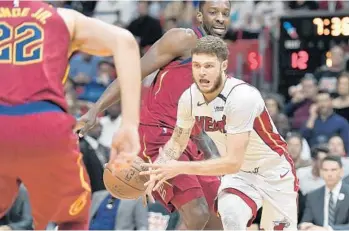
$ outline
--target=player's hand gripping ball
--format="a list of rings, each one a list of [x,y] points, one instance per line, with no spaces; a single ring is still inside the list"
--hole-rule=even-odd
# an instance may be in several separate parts
[[[145,162],[141,158],[137,157],[130,167],[126,168],[115,168],[110,164],[106,164],[104,171],[103,178],[104,183],[106,188],[113,197],[120,199],[136,199],[143,195],[146,189],[143,183],[147,182],[147,177],[141,176],[138,174],[142,171],[140,164]]]

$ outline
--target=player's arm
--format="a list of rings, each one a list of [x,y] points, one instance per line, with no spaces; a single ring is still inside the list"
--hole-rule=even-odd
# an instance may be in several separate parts
[[[177,160],[181,155],[186,148],[188,144],[193,126],[195,122],[191,112],[191,102],[190,89],[187,89],[181,96],[178,105],[176,126],[170,139],[164,146],[162,151],[157,159],[154,163],[164,163],[170,160]]]
[[[250,133],[253,129],[254,121],[264,109],[264,102],[259,92],[255,89],[247,85],[242,85],[233,90],[232,94],[228,99],[226,107],[227,107],[227,121],[226,125],[227,137],[227,143],[226,141],[227,150],[226,154],[220,158],[216,159],[202,161],[188,162],[179,162],[180,165],[176,166],[181,169],[182,174],[217,176],[228,174],[232,174],[238,172],[244,160],[244,156],[249,140]]]
[[[190,29],[184,29],[174,28],[165,33],[147,52],[141,59],[141,71],[142,79],[164,66],[176,58],[183,56],[185,52],[189,51],[193,46],[194,48],[197,40],[195,33]],[[107,108],[120,100],[120,86],[117,79],[110,84],[96,103],[94,107],[95,112],[99,113],[107,109]]]
[[[220,154],[218,149],[216,145],[212,139],[207,135],[207,133],[202,130],[197,123],[194,126],[191,137],[191,140],[195,143],[199,150],[200,150],[203,152],[205,160],[206,159],[216,158],[220,157]]]
[[[58,9],[59,13],[66,22],[66,23],[71,35],[72,45],[72,49],[88,53],[92,55],[105,56],[113,56],[121,89],[120,94],[126,103],[122,103],[123,123],[128,124],[138,124],[139,120],[141,82],[140,59],[139,47],[133,35],[128,31],[119,27],[100,21],[100,20],[88,17],[73,10],[65,9]]]

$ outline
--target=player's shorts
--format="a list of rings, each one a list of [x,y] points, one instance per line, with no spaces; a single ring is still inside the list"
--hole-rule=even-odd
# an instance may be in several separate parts
[[[220,183],[220,179],[217,177],[200,176],[190,175],[179,175],[168,181],[170,184],[164,183],[162,187],[153,195],[155,199],[159,201],[171,212],[172,212],[179,208],[183,205],[193,200],[200,198],[205,197],[211,211],[214,211],[214,203]],[[141,151],[139,155],[146,162],[155,161],[159,153],[159,148],[163,147],[171,137],[172,133],[172,129],[144,125],[140,125],[139,131],[141,143]],[[186,149],[178,160],[185,161],[191,161],[198,160],[203,158],[203,154],[199,152],[194,143],[190,141]]]
[[[8,211],[16,197],[19,183],[23,182],[28,191],[34,222],[35,229],[45,229],[49,223],[56,223],[60,229],[88,229],[88,225],[90,202],[90,188],[89,179],[82,162],[82,156],[79,151],[77,138],[72,131],[75,121],[73,117],[64,112],[55,104],[43,101],[16,106],[0,106],[0,190],[0,217]]]
[[[263,210],[261,220],[261,228],[268,230],[297,230],[298,192],[298,181],[295,175],[295,169],[286,159],[275,167],[263,170],[262,168],[256,168],[254,171],[246,172],[241,171],[236,174],[225,175],[221,180],[221,185],[218,191],[218,201],[220,196],[225,193],[231,193],[240,197],[251,209],[253,215],[247,226],[251,225],[256,215],[259,208],[263,207]],[[215,205],[217,210],[217,202]],[[281,227],[284,229],[277,229]]]

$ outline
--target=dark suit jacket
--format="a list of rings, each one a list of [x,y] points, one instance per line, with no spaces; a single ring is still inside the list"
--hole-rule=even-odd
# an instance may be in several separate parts
[[[306,207],[302,218],[302,222],[310,222],[318,226],[323,226],[324,216],[324,206],[325,190],[325,186],[307,194],[306,201]],[[345,196],[343,200],[337,200],[336,209],[336,215],[335,224],[332,228],[335,230],[349,230],[349,186],[343,182],[340,192],[344,194]]]
[[[81,140],[80,138],[80,150],[83,155],[83,161],[90,179],[91,185],[92,193],[101,190],[105,190],[105,187],[103,181],[103,172],[104,170],[102,165],[96,154],[94,149],[90,146],[88,142],[82,138]]]
[[[17,197],[14,203],[11,208],[5,216],[1,219],[0,224],[1,225],[6,225],[10,226],[12,230],[30,230],[34,227],[32,227],[33,221],[31,211],[31,207],[30,207],[28,194],[26,189],[22,184],[19,189],[19,192]]]
[[[347,176],[343,179],[343,182],[349,185],[349,175]]]

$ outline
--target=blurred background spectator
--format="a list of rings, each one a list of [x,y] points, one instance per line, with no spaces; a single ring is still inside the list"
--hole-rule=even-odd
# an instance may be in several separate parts
[[[26,189],[24,185],[22,183],[19,188],[19,192],[15,201],[10,209],[6,214],[5,216],[0,219],[0,230],[32,230],[33,228],[33,220],[31,212],[31,210],[29,202],[29,197]]]

